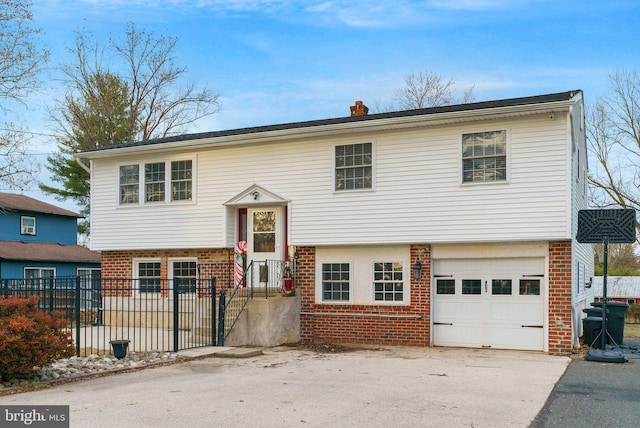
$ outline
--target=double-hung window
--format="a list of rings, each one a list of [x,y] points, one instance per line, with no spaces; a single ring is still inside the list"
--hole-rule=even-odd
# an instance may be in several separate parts
[[[325,302],[349,302],[350,298],[350,263],[322,263],[322,300]]]
[[[139,293],[159,293],[161,289],[161,262],[153,260],[139,260],[134,263],[136,276],[139,282]]]
[[[119,166],[119,205],[125,205],[152,204],[193,200],[193,160],[180,160],[178,161],[163,161],[140,163]]]
[[[373,184],[373,164],[372,143],[358,143],[360,144],[340,145],[335,146],[335,191],[362,189],[371,189]]]
[[[165,199],[165,162],[158,162],[156,163],[149,163],[145,164],[145,202],[163,202]]]
[[[374,262],[374,300],[377,302],[396,302],[404,300],[403,264],[400,262]]]
[[[21,216],[21,234],[24,235],[36,235],[36,219],[35,217],[27,216]]]
[[[462,169],[463,183],[478,183],[507,181],[507,130],[492,131],[462,134]]]
[[[174,287],[176,279],[178,279],[179,292],[183,293],[196,293],[197,271],[197,260],[175,260],[171,262],[172,278],[174,281]]]

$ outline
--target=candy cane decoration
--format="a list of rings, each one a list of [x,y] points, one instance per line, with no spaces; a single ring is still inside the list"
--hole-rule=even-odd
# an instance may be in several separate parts
[[[235,251],[236,255],[235,266],[235,286],[241,288],[245,286],[244,282],[242,281],[243,275],[243,255],[247,254],[247,241],[240,241],[236,244]]]

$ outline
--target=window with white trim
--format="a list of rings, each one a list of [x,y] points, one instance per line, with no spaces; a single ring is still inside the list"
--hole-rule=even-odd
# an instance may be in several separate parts
[[[372,151],[373,143],[364,143],[345,145],[339,145],[335,146],[335,191],[362,189],[371,189],[373,184],[373,155]]]
[[[119,167],[119,204],[139,204],[139,165],[135,164],[136,165],[124,165]]]
[[[55,277],[56,273],[56,269],[52,267],[24,267],[24,277],[28,279],[35,278],[48,278]]]
[[[194,163],[190,160],[163,161],[140,163],[119,166],[118,182],[119,194],[119,205],[158,204],[173,202],[189,201],[193,200],[193,185],[194,173],[193,169]]]
[[[21,216],[21,234],[24,235],[36,235],[36,219],[35,217],[27,216]]]
[[[145,164],[145,202],[163,202],[165,199],[165,162],[158,162],[156,163],[149,163]]]
[[[462,176],[463,183],[477,183],[507,181],[507,130],[492,131],[462,134]]]
[[[374,279],[373,283],[374,289],[374,301],[379,302],[396,302],[404,300],[403,262],[374,262]]]
[[[197,271],[197,259],[181,259],[179,260],[170,260],[171,278],[175,281],[178,277],[179,292],[184,293],[196,293]]]
[[[350,263],[322,263],[322,301],[327,302],[349,302],[350,298],[350,290],[351,286],[350,279]]]
[[[192,200],[192,177],[193,175],[192,160],[184,160],[182,161],[175,161],[171,162],[171,186],[172,192],[171,201],[179,201]]]
[[[161,290],[161,262],[158,260],[148,260],[143,259],[134,261],[134,278],[138,280],[138,289],[139,293],[159,293]]]

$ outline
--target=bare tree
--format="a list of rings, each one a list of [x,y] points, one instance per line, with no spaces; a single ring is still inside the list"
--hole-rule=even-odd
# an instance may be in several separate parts
[[[146,140],[185,132],[189,126],[201,119],[217,112],[219,108],[219,95],[206,85],[198,86],[192,82],[185,82],[186,67],[176,65],[174,55],[177,38],[161,36],[157,37],[150,33],[137,30],[132,22],[125,31],[124,40],[111,38],[106,48],[91,42],[88,34],[80,32],[76,36],[76,44],[71,50],[75,61],[62,67],[70,85],[78,92],[84,94],[94,90],[92,80],[95,76],[112,74],[122,80],[129,89],[128,107],[130,112],[130,137],[137,140]],[[109,55],[109,66],[104,65],[105,55]]]
[[[456,98],[455,93],[455,83],[453,79],[448,79],[427,69],[418,73],[411,73],[406,75],[404,79],[405,85],[396,91],[395,98],[402,109],[413,109],[424,108],[461,103],[467,103],[472,101],[474,97],[473,92],[473,86],[465,90],[461,98]]]
[[[215,113],[219,107],[219,95],[207,86],[199,87],[189,81],[183,84],[187,68],[176,65],[174,55],[177,39],[163,36],[156,37],[152,34],[136,30],[134,24],[129,24],[122,40],[111,38],[107,46],[103,47],[92,41],[86,32],[77,32],[75,44],[70,50],[74,61],[62,67],[69,91],[51,115],[56,127],[57,138],[60,152],[48,158],[48,169],[55,175],[53,180],[63,185],[58,188],[41,184],[40,188],[47,193],[54,194],[60,199],[73,199],[83,207],[82,213],[89,216],[89,173],[78,162],[74,155],[82,151],[139,140],[146,140],[186,132],[190,125],[202,118]],[[80,223],[80,232],[89,234],[89,223]]]
[[[33,16],[30,9],[32,3],[28,0],[0,0],[0,110],[4,113],[10,112],[11,100],[23,105],[28,94],[39,86],[38,74],[48,58],[48,51],[38,48],[37,38],[41,31],[31,26]],[[0,130],[0,182],[9,187],[21,189],[32,180],[37,167],[29,163],[28,159],[25,155],[31,136],[15,124],[5,122]]]
[[[609,95],[601,98],[587,111],[587,138],[589,150],[596,162],[590,169],[589,181],[592,187],[592,203],[599,207],[618,207],[640,209],[640,75],[635,71],[619,71],[610,75],[611,89]]]

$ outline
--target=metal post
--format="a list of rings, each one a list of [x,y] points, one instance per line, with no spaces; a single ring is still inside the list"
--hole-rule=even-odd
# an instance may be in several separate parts
[[[76,276],[75,281],[75,310],[76,344],[76,356],[80,357],[81,350],[81,346],[80,339],[81,341],[80,326],[81,319],[80,306],[80,276]]]
[[[608,335],[607,330],[607,284],[608,262],[608,248],[609,238],[604,236],[604,252],[603,275],[603,302],[602,311],[603,309],[602,318],[601,345],[601,349],[604,350],[606,349],[606,344]]]
[[[173,297],[174,295],[173,304],[173,352],[178,352],[179,342],[179,295],[179,278],[174,278],[173,281]]]
[[[220,291],[219,303],[218,320],[218,335],[217,346],[224,346],[224,340],[225,318],[225,313],[226,297],[225,295],[226,291],[223,287]]]
[[[214,347],[217,343],[216,338],[216,286],[217,278],[212,276],[211,281],[211,326],[210,324],[211,332],[211,342]]]

